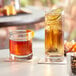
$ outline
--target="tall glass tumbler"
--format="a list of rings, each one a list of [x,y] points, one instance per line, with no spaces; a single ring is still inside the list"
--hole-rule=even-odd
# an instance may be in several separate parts
[[[50,59],[52,61],[62,61],[63,60],[64,52],[64,42],[63,33],[62,20],[62,15],[60,11],[60,9],[56,9],[52,11],[47,13],[46,11],[45,18],[45,51],[46,59]]]
[[[27,60],[32,59],[32,54],[33,56],[32,49],[32,31],[28,30],[15,30],[17,31],[10,32],[9,43],[10,57],[10,58],[15,60],[26,59]]]

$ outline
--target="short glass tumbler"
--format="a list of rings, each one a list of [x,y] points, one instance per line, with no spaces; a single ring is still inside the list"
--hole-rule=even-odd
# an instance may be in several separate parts
[[[20,60],[24,59],[28,60],[32,59],[32,54],[33,56],[32,49],[32,31],[26,30],[18,30],[10,32],[9,41],[9,45],[10,55],[10,59],[17,60],[22,59]]]

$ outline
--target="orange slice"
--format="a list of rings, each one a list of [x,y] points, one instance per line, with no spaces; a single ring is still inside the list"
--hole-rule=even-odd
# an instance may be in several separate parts
[[[62,8],[59,8],[52,10],[51,13],[48,13],[47,16],[50,20],[55,20],[59,18],[61,16]]]
[[[34,31],[29,29],[25,31],[27,32],[25,33],[31,33],[32,39],[34,36]]]

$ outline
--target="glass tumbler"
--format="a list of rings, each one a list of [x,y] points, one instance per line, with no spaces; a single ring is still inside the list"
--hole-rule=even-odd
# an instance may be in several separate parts
[[[10,55],[10,59],[18,60],[21,59],[26,59],[27,60],[32,59],[33,54],[32,51],[32,31],[28,30],[18,30],[10,32],[9,41],[9,45]]]
[[[56,9],[52,11],[45,14],[45,53],[47,61],[48,59],[52,61],[62,61],[64,56],[64,43],[63,32],[62,19],[62,15],[60,11],[60,9]]]

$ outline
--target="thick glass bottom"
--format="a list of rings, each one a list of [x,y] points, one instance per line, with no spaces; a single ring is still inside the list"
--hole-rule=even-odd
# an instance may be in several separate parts
[[[22,56],[11,54],[10,55],[10,59],[15,60],[28,60],[32,59],[33,54],[32,53],[28,55],[22,55],[24,56],[20,55]]]
[[[62,62],[64,60],[64,56],[61,57],[57,56],[58,57],[54,56],[56,57],[52,56],[54,57],[50,56],[51,57],[46,56],[45,58],[46,62]]]

